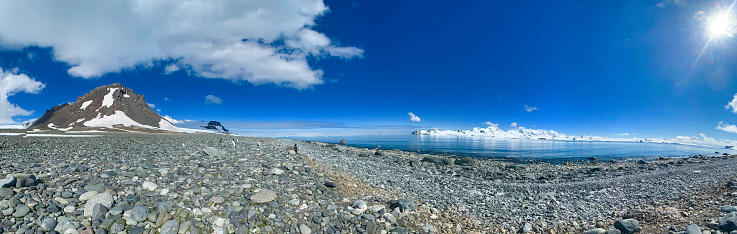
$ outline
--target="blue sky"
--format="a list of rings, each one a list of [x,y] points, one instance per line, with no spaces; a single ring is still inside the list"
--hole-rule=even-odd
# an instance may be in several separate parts
[[[182,2],[142,5],[121,1],[112,6],[89,1],[63,7],[54,2],[0,2],[0,66],[7,74],[24,75],[44,84],[41,89],[4,88],[9,104],[34,113],[11,116],[15,123],[38,117],[53,105],[71,101],[97,87],[118,82],[144,96],[163,114],[179,119],[228,121],[244,130],[253,128],[270,133],[281,129],[330,135],[357,132],[369,134],[409,134],[412,130],[433,127],[444,129],[467,129],[484,126],[486,120],[507,128],[513,122],[525,127],[554,130],[571,135],[587,134],[605,136],[626,133],[639,137],[697,136],[701,133],[719,139],[737,139],[737,133],[716,129],[720,122],[737,124],[737,115],[725,108],[737,92],[737,44],[733,35],[737,11],[726,12],[727,31],[712,35],[709,27],[728,10],[731,1],[496,1],[455,1],[451,3],[419,1],[285,1],[243,3],[223,1],[203,6]],[[221,104],[205,101],[208,94],[221,99]],[[421,118],[419,122],[410,121],[409,111]],[[524,106],[537,108],[529,113]]]

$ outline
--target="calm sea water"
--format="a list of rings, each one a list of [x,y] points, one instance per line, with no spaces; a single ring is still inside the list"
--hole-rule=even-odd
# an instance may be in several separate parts
[[[426,153],[439,153],[485,157],[510,157],[559,160],[564,159],[573,159],[595,157],[602,159],[617,159],[662,156],[676,156],[711,155],[717,152],[734,154],[736,150],[730,150],[701,146],[692,146],[672,144],[642,143],[600,142],[565,141],[543,140],[511,139],[499,139],[487,137],[426,136],[404,135],[400,136],[356,136],[334,137],[295,137],[291,139],[337,143],[342,139],[346,140],[348,145],[359,147],[389,149],[396,149],[408,151],[420,151]]]

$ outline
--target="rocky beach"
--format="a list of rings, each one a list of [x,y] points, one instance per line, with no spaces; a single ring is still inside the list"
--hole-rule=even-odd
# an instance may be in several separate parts
[[[730,233],[737,229],[737,172],[735,168],[737,156],[718,154],[602,162],[596,159],[555,163],[535,160],[485,159],[350,147],[345,145],[269,138],[255,138],[216,134],[172,134],[97,133],[92,137],[0,136],[0,216],[0,232],[18,233],[208,233],[564,233]]]

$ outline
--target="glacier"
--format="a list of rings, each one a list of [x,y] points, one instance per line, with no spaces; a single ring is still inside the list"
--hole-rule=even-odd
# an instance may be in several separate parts
[[[419,130],[412,132],[412,135],[447,136],[466,137],[490,137],[502,139],[518,139],[541,140],[578,141],[622,142],[656,143],[667,144],[675,144],[692,145],[712,147],[724,147],[734,145],[737,141],[721,139],[720,141],[708,137],[702,133],[700,134],[701,138],[694,136],[678,136],[674,139],[656,138],[640,138],[636,137],[624,138],[615,138],[603,136],[579,135],[567,135],[554,130],[536,129],[530,129],[520,126],[507,130],[500,129],[498,124],[490,124],[486,128],[476,127],[470,130],[440,130],[437,128],[433,128],[426,130]]]

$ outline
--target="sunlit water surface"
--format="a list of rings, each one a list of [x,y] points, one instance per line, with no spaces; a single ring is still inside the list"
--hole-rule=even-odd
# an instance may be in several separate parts
[[[674,144],[644,143],[602,142],[565,141],[545,140],[509,139],[501,139],[489,137],[426,136],[404,135],[400,136],[356,136],[334,137],[300,137],[288,138],[310,141],[317,141],[331,143],[338,143],[341,139],[345,139],[348,145],[352,146],[369,148],[396,149],[407,151],[420,151],[424,153],[436,153],[485,157],[510,157],[555,160],[577,159],[595,157],[603,160],[610,159],[636,158],[662,156],[670,157],[675,156],[712,155],[716,152],[733,154],[737,152],[732,150],[703,146],[694,146]]]

